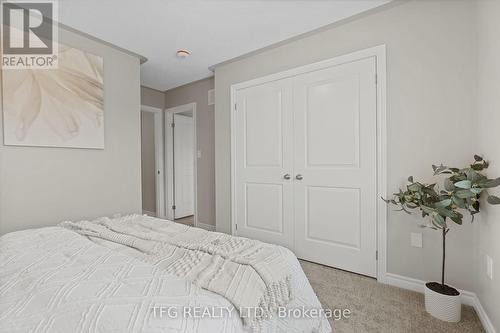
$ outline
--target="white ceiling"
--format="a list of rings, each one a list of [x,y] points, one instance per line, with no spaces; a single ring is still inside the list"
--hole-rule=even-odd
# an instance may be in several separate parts
[[[59,19],[62,23],[129,50],[147,57],[148,61],[141,68],[141,80],[143,85],[160,90],[167,90],[211,75],[210,66],[315,29],[389,2],[390,0],[313,0],[306,1],[290,0],[271,0],[265,1],[247,0],[70,0],[59,0]],[[190,50],[192,55],[184,60],[176,58],[175,51],[182,48]]]

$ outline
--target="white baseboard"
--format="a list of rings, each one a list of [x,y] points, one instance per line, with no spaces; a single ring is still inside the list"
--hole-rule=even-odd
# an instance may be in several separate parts
[[[210,231],[215,231],[215,226],[213,225],[208,224],[200,222],[197,222],[196,226],[203,229]]]
[[[491,322],[487,314],[481,304],[479,299],[475,293],[473,292],[463,290],[459,290],[461,294],[461,299],[463,304],[468,305],[473,307],[478,315],[483,327],[487,333],[497,333]],[[385,277],[382,279],[380,279],[380,282],[388,284],[397,287],[417,292],[422,293],[424,292],[425,282],[421,280],[390,273],[386,273]]]
[[[479,317],[484,329],[487,333],[496,333],[496,331],[491,321],[476,294],[474,296],[474,306],[475,310]]]

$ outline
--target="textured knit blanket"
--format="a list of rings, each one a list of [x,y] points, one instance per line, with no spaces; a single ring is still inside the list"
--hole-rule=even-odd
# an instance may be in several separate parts
[[[185,278],[200,287],[225,297],[238,309],[244,324],[258,330],[264,320],[276,313],[278,307],[285,306],[292,298],[290,270],[286,260],[276,246],[249,239],[203,230],[164,220],[138,215],[130,215],[111,219],[103,218],[92,221],[64,222],[59,225],[74,231],[106,246],[131,254],[140,259],[179,277]]]

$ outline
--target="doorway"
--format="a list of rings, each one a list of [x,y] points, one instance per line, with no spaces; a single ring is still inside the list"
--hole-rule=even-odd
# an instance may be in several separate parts
[[[166,162],[167,184],[166,188],[167,196],[166,204],[167,218],[176,222],[192,226],[197,226],[197,158],[196,154],[197,150],[196,137],[196,103],[190,103],[165,110],[165,126]]]
[[[147,215],[161,218],[165,218],[164,181],[163,175],[164,171],[163,120],[163,110],[159,108],[143,105],[141,107],[141,181],[142,203],[142,212]]]

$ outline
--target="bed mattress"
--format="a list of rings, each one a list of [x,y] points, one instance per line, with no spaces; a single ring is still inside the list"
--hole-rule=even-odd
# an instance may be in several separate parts
[[[222,333],[251,332],[252,328],[243,326],[242,314],[226,298],[197,286],[183,278],[175,276],[156,266],[140,260],[124,252],[98,244],[72,231],[59,227],[24,230],[4,235],[0,239],[0,332],[177,332]],[[321,306],[296,257],[286,249],[279,247],[288,261],[292,277],[293,299],[271,319],[265,321],[258,331],[263,332],[306,332],[324,333],[332,331],[322,311]]]

